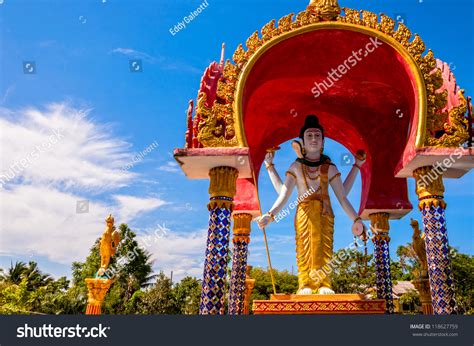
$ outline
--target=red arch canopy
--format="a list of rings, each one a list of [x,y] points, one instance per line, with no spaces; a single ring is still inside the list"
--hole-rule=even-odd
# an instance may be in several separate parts
[[[324,128],[326,136],[344,145],[353,153],[363,148],[369,156],[362,170],[362,194],[360,212],[368,213],[372,210],[399,210],[402,216],[412,207],[408,199],[406,178],[394,178],[396,165],[401,158],[409,137],[410,125],[412,118],[417,115],[418,104],[415,79],[407,63],[393,47],[384,43],[359,61],[355,66],[347,60],[355,52],[364,52],[372,37],[358,32],[339,29],[326,29],[312,31],[288,38],[269,49],[256,61],[245,82],[242,101],[243,125],[255,173],[257,177],[267,149],[280,144],[297,136],[307,114],[317,114]],[[345,63],[351,68],[344,73],[339,69],[337,81],[331,83],[327,73]],[[329,88],[319,87],[324,92],[316,99],[311,90],[324,80]],[[341,164],[341,158],[331,157],[337,166]]]

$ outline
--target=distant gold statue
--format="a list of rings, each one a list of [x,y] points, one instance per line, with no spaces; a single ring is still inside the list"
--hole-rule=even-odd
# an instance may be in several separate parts
[[[425,235],[426,234],[422,234],[417,220],[411,219],[410,224],[414,232],[412,238],[412,246],[416,257],[420,265],[420,277],[428,277],[428,267],[426,254]]]
[[[114,223],[114,219],[110,213],[106,220],[106,228],[104,232],[100,241],[100,248],[101,264],[100,268],[98,272],[98,276],[104,276],[105,272],[108,267],[110,262],[110,258],[115,255],[117,247],[120,241],[120,236],[119,232],[115,228]]]

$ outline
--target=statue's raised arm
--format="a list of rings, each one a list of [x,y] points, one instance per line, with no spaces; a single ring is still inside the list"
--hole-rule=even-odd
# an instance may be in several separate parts
[[[345,194],[348,195],[352,189],[353,185],[362,165],[364,164],[366,159],[366,153],[362,150],[358,150],[355,157],[355,162],[352,167],[343,184]],[[281,188],[283,185],[282,180],[279,175],[277,171],[273,162],[275,154],[275,149],[268,149],[265,157],[264,164],[265,162],[265,167],[268,173],[273,186],[277,193],[280,194]],[[302,145],[300,141],[294,140],[292,143],[292,147],[295,151],[299,159],[305,158],[302,153],[304,150]]]

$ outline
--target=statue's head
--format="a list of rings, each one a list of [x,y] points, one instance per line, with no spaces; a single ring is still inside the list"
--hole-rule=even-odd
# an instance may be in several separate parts
[[[320,153],[322,154],[324,146],[324,131],[323,127],[319,123],[318,118],[314,115],[308,115],[305,120],[303,127],[301,128],[299,136],[302,140],[305,154],[312,153]]]
[[[109,225],[109,226],[114,224],[114,219],[112,215],[110,213],[109,215],[106,219],[106,221],[105,219],[107,225]]]
[[[414,231],[414,236],[418,237],[420,235],[421,231],[419,228],[419,224],[418,221],[412,218],[410,220],[410,224]]]

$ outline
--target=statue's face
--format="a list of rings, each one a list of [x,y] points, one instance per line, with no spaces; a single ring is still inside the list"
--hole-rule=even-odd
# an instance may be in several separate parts
[[[316,128],[308,128],[304,133],[304,146],[306,153],[316,153],[320,152],[323,145],[323,136],[320,130]]]

